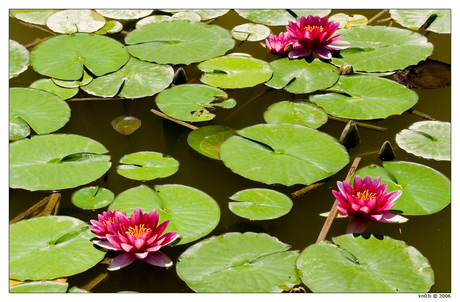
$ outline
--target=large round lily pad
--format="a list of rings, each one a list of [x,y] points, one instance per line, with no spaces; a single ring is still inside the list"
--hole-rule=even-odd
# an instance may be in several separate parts
[[[47,19],[46,24],[49,28],[55,32],[69,34],[79,32],[94,32],[98,30],[104,26],[106,22],[104,17],[98,13],[92,10],[86,9],[81,9],[77,10],[65,10],[59,11],[53,14]]]
[[[78,207],[82,209],[91,210],[102,208],[108,205],[113,201],[115,196],[113,192],[107,189],[101,187],[95,186],[85,187],[80,189],[73,194],[71,199],[73,204]]]
[[[402,215],[421,215],[432,214],[441,210],[451,202],[451,184],[449,179],[439,172],[427,166],[420,164],[402,161],[396,162],[384,161],[382,167],[374,165],[368,166],[360,169],[354,174],[363,177],[369,175],[372,179],[379,176],[382,182],[387,184],[387,192],[398,190],[402,190],[402,195],[396,200],[392,210],[402,211]]]
[[[324,89],[333,86],[337,81],[339,77],[338,69],[332,65],[324,62],[318,59],[309,62],[305,59],[292,60],[288,58],[282,58],[271,62],[270,64],[273,71],[273,77],[264,85],[277,89],[285,88],[288,92],[295,93],[309,93],[318,90]]]
[[[16,18],[25,22],[41,25],[46,25],[46,20],[54,13],[60,11],[59,9],[14,9],[10,10],[9,9],[9,13]]]
[[[205,73],[200,80],[204,83],[213,86],[223,88],[239,88],[252,87],[258,84],[268,81],[272,75],[272,70],[269,63],[258,59],[253,58],[249,55],[241,54],[234,54],[208,60],[199,64],[198,68]]]
[[[176,20],[168,22],[151,23],[143,26],[133,31],[126,36],[125,41],[128,45],[128,49],[131,55],[141,60],[163,64],[188,64],[201,61],[222,55],[229,50],[233,48],[235,42],[232,38],[230,31],[215,25],[209,25],[199,22],[192,22],[185,20]]]
[[[287,123],[303,125],[315,129],[327,122],[328,116],[326,112],[320,107],[310,102],[299,100],[293,101],[295,102],[285,101],[278,102],[269,106],[264,114],[264,118],[267,123]]]
[[[36,72],[54,78],[65,80],[77,80],[82,79],[84,66],[95,75],[100,76],[117,70],[125,64],[129,58],[128,52],[124,45],[114,39],[99,35],[83,33],[76,33],[69,35],[59,35],[48,39],[35,46],[30,55],[30,62]]]
[[[254,22],[272,26],[281,25],[288,25],[289,21],[295,22],[296,20],[292,13],[293,13],[299,17],[311,15],[323,17],[329,14],[331,10],[305,10],[291,9],[292,14],[286,9],[235,9],[236,12],[242,17],[250,20]]]
[[[333,57],[332,63],[338,65],[352,65],[355,71],[376,72],[385,72],[403,69],[411,65],[415,65],[420,61],[424,60],[433,52],[433,45],[421,34],[408,30],[384,26],[360,26],[338,30],[337,33],[341,34],[340,40],[351,42],[351,47],[340,51],[340,57]]]
[[[17,76],[23,72],[28,68],[29,60],[29,52],[24,46],[17,42],[13,40],[9,40],[9,77],[10,79]]]
[[[103,154],[109,151],[100,143],[88,138],[82,136],[70,134],[51,134],[47,135],[35,136],[30,139],[13,142],[9,146],[9,179],[11,188],[20,188],[30,190],[57,190],[70,188],[85,184],[95,180],[105,174],[111,165],[110,156]]]
[[[220,156],[226,166],[234,172],[252,180],[258,181],[268,184],[280,183],[289,186],[296,184],[311,184],[334,174],[344,167],[349,161],[349,156],[345,148],[334,138],[326,134],[304,126],[291,124],[259,124],[236,131],[241,136],[232,136],[220,146]]]
[[[121,158],[120,163],[122,164],[117,167],[117,173],[129,179],[142,180],[150,180],[158,178],[165,178],[177,172],[179,167],[179,162],[170,156],[163,157],[162,153],[152,152],[139,152],[137,153],[129,154]]]
[[[409,28],[413,30],[417,30],[425,24],[430,23],[426,29],[427,30],[439,33],[450,33],[451,31],[450,25],[451,21],[451,9],[422,9],[418,10],[410,9],[394,9],[388,10],[393,20],[394,20],[403,26]]]
[[[197,292],[215,292],[219,293],[226,292],[279,292],[287,290],[300,283],[295,267],[295,262],[298,256],[298,251],[287,251],[291,247],[275,238],[263,233],[249,233],[228,233],[201,241],[190,247],[179,257],[176,267],[177,273],[181,279],[185,281],[190,288]]]
[[[210,233],[218,224],[220,217],[220,208],[214,199],[200,190],[191,187],[180,185],[167,185],[155,186],[154,190],[142,184],[141,186],[130,189],[120,193],[109,207],[110,210],[118,209],[131,215],[137,207],[141,208],[143,212],[148,212],[155,208],[159,214],[160,222],[170,219],[170,222],[165,232],[176,231],[180,233],[181,240],[178,244],[185,244],[196,240]]]
[[[200,153],[208,157],[215,159],[220,160],[219,150],[222,143],[232,136],[237,134],[234,129],[224,126],[211,125],[207,126],[201,127],[193,131],[188,135],[187,140],[188,144],[195,150]]]
[[[28,280],[55,279],[55,278],[74,275],[83,272],[97,264],[105,255],[105,251],[96,248],[90,240],[94,235],[89,229],[87,224],[80,220],[72,217],[60,216],[45,216],[21,221],[10,226],[9,233],[9,277],[15,279],[23,281]]]
[[[311,96],[309,100],[320,106],[331,115],[344,118],[365,120],[376,119],[382,119],[392,115],[399,115],[414,106],[418,100],[418,95],[413,91],[402,85],[387,79],[372,76],[358,75],[341,76],[336,84],[329,89],[335,93],[320,94]]]
[[[410,292],[414,293],[427,292],[434,283],[434,274],[429,262],[418,250],[402,241],[396,240],[389,237],[376,237],[372,235],[358,235],[348,234],[333,238],[334,244],[328,241],[323,241],[317,244],[309,245],[300,255],[297,262],[300,278],[315,293],[324,292],[334,293],[343,292],[366,292],[371,293],[394,292]]]
[[[403,130],[396,135],[396,142],[401,149],[418,156],[429,159],[441,160],[445,160],[449,161],[451,158],[451,126],[449,122],[431,121],[424,121],[420,122],[416,122],[407,129]]]

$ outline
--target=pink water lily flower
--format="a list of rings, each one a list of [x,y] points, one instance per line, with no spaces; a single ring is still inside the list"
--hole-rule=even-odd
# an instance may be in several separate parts
[[[344,41],[337,41],[342,36],[339,34],[332,37],[340,24],[339,22],[327,22],[327,17],[320,18],[319,16],[314,16],[310,15],[307,17],[302,16],[296,19],[296,22],[289,21],[289,25],[287,26],[287,30],[290,35],[296,41],[293,44],[293,50],[289,54],[289,58],[296,58],[309,55],[312,52],[324,59],[329,59],[333,56],[329,50],[338,50],[348,48],[351,43]]]
[[[109,227],[109,224],[115,222],[115,213],[120,211],[117,209],[113,211],[113,212],[109,210],[100,214],[98,214],[98,220],[90,220],[91,225],[89,227],[96,235],[97,238],[102,239],[106,239],[106,235],[109,234],[113,234],[113,233]],[[126,215],[126,212],[122,214]]]
[[[352,217],[347,227],[347,233],[361,233],[365,231],[368,226],[369,222],[375,221],[391,223],[400,223],[408,221],[405,217],[393,213],[389,211],[392,207],[394,203],[401,195],[403,191],[399,190],[386,193],[387,183],[381,183],[380,177],[376,177],[373,181],[368,175],[363,179],[359,176],[355,176],[353,187],[347,181],[337,181],[339,192],[334,190],[332,192],[338,202],[337,205],[338,210],[342,213],[339,217]]]
[[[159,251],[161,247],[171,243],[179,237],[179,232],[171,232],[163,234],[169,223],[169,219],[158,225],[159,215],[154,208],[150,213],[143,214],[140,208],[137,208],[129,219],[125,214],[118,211],[114,212],[114,222],[107,223],[111,233],[106,234],[106,240],[93,240],[94,243],[102,247],[111,250],[123,252],[114,258],[108,269],[111,270],[117,270],[130,264],[136,259],[142,260],[152,265],[163,267],[170,267],[173,263],[169,257]]]
[[[266,46],[269,51],[274,54],[281,55],[287,54],[288,52],[292,50],[292,44],[294,41],[291,37],[288,32],[281,32],[278,36],[276,35],[270,34],[268,38],[265,40]]]

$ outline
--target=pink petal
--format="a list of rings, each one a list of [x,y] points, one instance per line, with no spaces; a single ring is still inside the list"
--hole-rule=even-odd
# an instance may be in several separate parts
[[[142,248],[142,247],[145,243],[145,240],[138,238],[140,239],[136,239],[134,242],[134,245],[138,250]]]
[[[388,201],[391,202],[389,201],[394,201],[398,199],[402,194],[402,191],[400,190],[395,190],[397,191],[393,191],[387,194]]]
[[[368,218],[370,221],[380,221],[382,219],[383,215],[384,214],[381,213],[377,214],[369,215]]]
[[[293,49],[293,50],[289,52],[289,58],[296,58],[308,55],[311,51],[311,50],[307,48],[301,47],[302,48]]]
[[[107,233],[106,237],[109,242],[114,246],[115,246],[117,250],[122,250],[121,245],[120,247],[120,243],[117,239],[118,237],[116,235],[108,234]]]
[[[132,263],[136,258],[135,256],[129,253],[122,253],[114,258],[111,264],[109,265],[108,270],[112,271],[117,270],[126,266]]]
[[[132,245],[124,243],[121,243],[120,247],[121,245],[121,247],[124,251],[129,253],[134,251],[135,248]]]
[[[408,221],[408,219],[400,215],[395,214],[390,212],[385,212],[384,214],[383,212],[383,216],[380,221],[379,219],[380,222],[391,223],[403,223],[407,221]]]
[[[149,252],[147,251],[140,253],[134,253],[134,256],[138,259],[143,260],[148,256]]]
[[[348,217],[348,212],[347,208],[344,207],[340,204],[338,204],[336,205],[339,211]]]
[[[350,220],[350,221],[348,224],[346,233],[363,233],[367,228],[369,224],[369,222],[364,220],[359,220],[354,218]]]
[[[101,247],[111,250],[120,250],[120,249],[113,245],[113,244],[106,240],[93,240],[93,243]]]
[[[170,232],[165,234],[160,238],[164,238],[163,244],[161,245],[166,245],[172,242],[178,238],[179,237],[179,233],[177,232]]]
[[[173,263],[171,259],[169,257],[162,253],[157,251],[158,252],[149,253],[149,255],[143,260],[146,262],[152,265],[162,267],[169,267],[173,265]]]
[[[153,246],[146,249],[145,251],[150,253],[151,252],[155,252],[159,250],[161,250],[159,249],[163,246],[160,245],[156,245],[158,246]]]
[[[157,227],[155,230],[155,234],[162,234],[164,232],[168,225],[170,221],[170,219],[169,219],[165,221],[159,225]]]

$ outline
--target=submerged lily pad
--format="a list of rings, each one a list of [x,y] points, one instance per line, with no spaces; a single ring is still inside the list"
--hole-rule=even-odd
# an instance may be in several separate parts
[[[198,68],[205,73],[200,80],[204,83],[213,86],[223,88],[239,88],[252,87],[269,80],[272,75],[272,70],[269,63],[258,59],[253,58],[249,55],[241,54],[234,54],[208,60],[199,64]]]
[[[334,85],[337,81],[339,77],[338,69],[332,65],[324,62],[318,59],[309,62],[305,59],[291,60],[288,58],[284,58],[275,60],[270,63],[273,71],[273,76],[265,85],[276,89],[280,89],[284,88],[291,93],[309,93],[318,90],[324,89]]]
[[[33,281],[31,282],[27,282],[12,286],[9,289],[9,293],[66,293],[69,284],[65,282],[51,281]]]
[[[27,70],[29,62],[29,52],[24,46],[17,42],[13,40],[9,40],[9,77],[10,79],[17,76],[26,70]]]
[[[69,34],[79,32],[88,32],[86,33],[94,32],[98,30],[104,26],[106,22],[104,17],[96,12],[92,10],[86,10],[81,9],[77,10],[65,10],[59,11],[53,14],[47,19],[46,24],[49,28],[55,32]]]
[[[61,277],[74,275],[85,271],[95,265],[105,257],[105,251],[98,250],[90,240],[94,235],[89,229],[87,224],[80,220],[72,217],[60,216],[45,216],[21,221],[9,226],[9,277],[20,281],[50,279]]]
[[[375,165],[365,167],[358,170],[355,175],[359,175],[363,178],[368,175],[373,179],[378,176],[381,178],[382,183],[387,183],[387,192],[398,190],[402,190],[402,195],[396,200],[392,210],[402,211],[402,215],[424,215],[436,213],[451,203],[451,184],[449,179],[439,172],[427,166],[415,163],[399,161],[401,162],[383,162],[383,168]]]
[[[233,99],[227,99],[228,95],[224,91],[217,88],[199,84],[182,84],[165,90],[158,94],[156,98],[156,103],[160,110],[172,117],[184,121],[196,122],[201,121],[207,121],[214,118],[215,114],[209,112],[208,109],[215,107],[232,108],[236,105],[236,101]]]
[[[273,190],[257,188],[259,189],[248,189],[240,191],[229,198],[238,202],[229,202],[229,207],[232,212],[238,216],[253,220],[266,220],[278,218],[288,213],[291,209],[293,205],[292,201],[288,196]]]
[[[84,66],[97,77],[117,70],[125,64],[129,60],[129,55],[124,45],[114,39],[105,36],[83,33],[77,33],[69,35],[59,35],[48,39],[35,46],[30,55],[31,64],[36,72],[54,78],[65,80],[79,80],[83,77]]]
[[[152,180],[158,178],[165,178],[177,172],[179,167],[179,162],[170,156],[163,157],[162,153],[152,152],[140,152],[136,153],[130,154],[121,158],[120,163],[124,165],[118,165],[117,170],[118,174],[130,179],[139,180]]]
[[[389,11],[391,18],[403,26],[414,30],[418,30],[421,27],[426,24],[428,25],[427,30],[439,33],[450,33],[451,31],[450,25],[451,21],[451,13],[450,9],[440,9],[436,10],[430,9],[417,10],[411,9],[394,9]]]
[[[365,120],[376,119],[382,119],[392,115],[399,115],[414,106],[418,100],[418,95],[413,91],[404,86],[387,79],[372,76],[360,75],[351,75],[347,76],[341,76],[336,84],[328,89],[337,92],[311,96],[309,100],[320,106],[331,115],[344,118]]]
[[[355,71],[374,72],[384,72],[402,69],[410,65],[414,65],[430,56],[433,50],[433,45],[429,43],[426,37],[413,31],[391,27],[383,26],[360,26],[347,29],[341,29],[336,32],[342,35],[339,40],[347,41],[351,43],[350,47],[340,51],[340,58],[336,57],[332,58],[332,63],[338,66],[343,65],[351,65]]]
[[[381,293],[386,292],[410,292],[414,293],[427,292],[434,283],[434,274],[429,262],[418,250],[402,241],[397,240],[384,236],[383,238],[372,235],[359,235],[347,234],[332,239],[335,244],[325,241],[308,246],[300,255],[297,261],[297,266],[301,280],[315,293],[326,292],[332,293],[353,292]]]
[[[82,209],[91,210],[102,208],[110,204],[113,200],[115,196],[113,192],[107,189],[101,187],[95,186],[85,187],[75,192],[72,196],[72,203],[76,206]]]
[[[449,122],[429,121],[423,121],[421,122],[416,122],[407,129],[403,130],[396,135],[396,142],[401,149],[418,156],[429,159],[442,160],[451,161],[451,126]]]
[[[429,89],[446,87],[451,85],[451,65],[434,60],[428,59],[425,61],[420,61],[417,65],[408,67],[403,70],[399,70],[393,75],[393,79],[397,82],[412,88]]]
[[[236,135],[236,131],[234,129],[224,126],[209,125],[211,126],[207,126],[201,127],[193,131],[188,135],[187,140],[188,144],[195,150],[200,153],[208,157],[215,159],[220,160],[219,152],[221,144],[229,138],[234,135]]]
[[[236,12],[242,17],[250,20],[256,23],[260,23],[266,25],[274,26],[279,25],[288,25],[289,20],[295,23],[296,19],[287,9],[235,9]],[[291,9],[292,12],[299,17],[306,16],[310,15],[323,17],[329,14],[332,10],[303,10]]]
[[[151,14],[154,11],[151,9],[128,9],[120,10],[122,9],[108,10],[99,10],[101,9],[95,11],[108,18],[115,19],[121,19],[126,20],[137,19],[145,17]]]
[[[170,218],[170,222],[165,232],[178,231],[181,237],[181,241],[177,244],[185,244],[196,240],[210,233],[218,224],[220,217],[220,210],[218,205],[214,199],[200,190],[194,188],[181,185],[167,185],[155,186],[153,190],[147,186],[141,185],[141,186],[130,189],[120,193],[109,207],[110,210],[118,209],[122,212],[126,212],[130,216],[138,206],[145,212],[149,212],[155,207],[159,215],[159,223]]]
[[[82,136],[70,134],[52,134],[47,135],[34,136],[30,139],[13,142],[9,146],[9,179],[11,188],[20,188],[33,191],[36,190],[57,190],[76,187],[88,183],[97,179],[107,172],[111,165],[109,155],[101,155],[109,151],[101,144],[91,139]]]
[[[185,20],[176,20],[169,22],[165,22],[151,23],[134,30],[126,36],[125,41],[128,45],[128,49],[131,55],[141,60],[163,64],[188,64],[202,61],[225,54],[226,52],[234,47],[234,40],[232,39],[230,31],[215,25],[210,25],[200,22],[192,22]]]
[[[270,29],[266,26],[259,24],[250,23],[246,23],[234,27],[231,32],[233,37],[238,40],[245,41],[260,41],[266,39],[270,34]]]
[[[228,233],[203,240],[190,247],[180,255],[176,267],[177,274],[192,289],[196,292],[215,292],[219,293],[226,292],[230,293],[263,292],[280,292],[287,290],[300,283],[295,267],[295,262],[298,256],[298,251],[288,251],[290,246],[267,234],[249,233]]]
[[[112,120],[112,127],[118,132],[124,135],[129,135],[135,132],[136,130],[140,128],[141,124],[141,120],[135,117],[129,116],[120,116]]]
[[[288,186],[295,184],[310,184],[335,174],[349,162],[349,156],[345,148],[334,138],[326,134],[305,126],[290,124],[260,124],[237,131],[240,136],[232,136],[220,146],[220,156],[226,166],[234,172],[252,180],[270,184],[279,183]]]
[[[32,88],[41,90],[49,92],[54,94],[65,100],[69,99],[76,95],[79,91],[77,87],[73,88],[66,88],[59,86],[51,79],[39,79],[31,84],[29,87]]]
[[[301,125],[316,129],[328,121],[328,114],[320,107],[308,101],[297,100],[292,102],[288,101],[283,101],[270,105],[264,114],[264,118],[267,123],[277,124],[282,123],[300,124]]]
[[[46,25],[46,21],[50,16],[56,12],[61,11],[58,9],[18,9],[12,10],[14,9],[10,10],[9,9],[9,13],[16,18],[22,21],[34,24],[42,25]]]
[[[125,98],[140,98],[153,95],[165,89],[171,84],[174,75],[174,71],[172,67],[167,65],[161,65],[142,61],[131,57],[127,64],[117,71],[97,78],[87,85],[80,87],[86,92],[97,96],[106,97],[112,97],[116,95]]]

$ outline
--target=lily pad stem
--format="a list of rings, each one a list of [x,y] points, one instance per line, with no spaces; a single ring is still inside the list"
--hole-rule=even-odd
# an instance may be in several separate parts
[[[436,121],[437,120],[432,117],[426,114],[416,110],[410,109],[406,111],[417,116],[419,116],[432,121]]]
[[[49,214],[54,207],[58,202],[62,194],[58,193],[54,193],[49,196],[46,197],[31,207],[29,209],[18,215],[9,222],[10,225],[15,223],[25,218],[29,218],[39,216],[45,216],[45,212]],[[37,215],[33,215],[38,209],[45,205],[46,204],[48,204],[44,211]]]
[[[355,124],[360,127],[374,130],[381,131],[383,132],[387,130],[387,128],[368,124],[360,122],[354,121]],[[334,116],[328,115],[328,118],[332,120],[335,120],[341,122],[348,123],[350,120],[343,118],[336,117]]]
[[[307,186],[303,188],[292,193],[291,192],[292,197],[297,197],[311,190],[315,189],[320,186],[324,184],[326,182],[319,182]]]
[[[191,128],[189,129],[195,130],[199,128],[197,127],[187,123],[173,118],[163,113],[153,109],[151,109],[151,112],[159,116],[174,122],[186,127]]]
[[[386,12],[388,12],[388,9],[385,9],[383,10],[378,13],[373,17],[370,19],[369,19],[367,24],[370,24],[371,23],[376,19]]]

